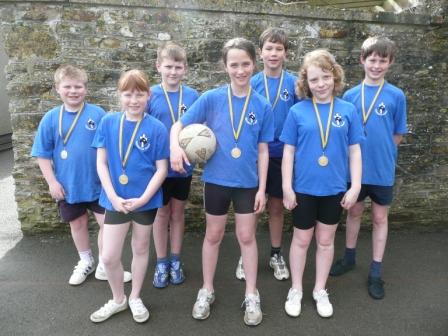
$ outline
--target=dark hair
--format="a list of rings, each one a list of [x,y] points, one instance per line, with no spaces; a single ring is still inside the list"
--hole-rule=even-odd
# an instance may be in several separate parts
[[[250,41],[244,38],[233,38],[225,43],[222,49],[222,59],[224,63],[224,65],[227,65],[227,55],[229,50],[232,49],[239,49],[245,51],[249,56],[255,65],[256,63],[256,52],[254,44]]]
[[[289,43],[288,42],[288,37],[286,33],[283,29],[279,28],[269,28],[262,32],[262,33],[259,38],[259,47],[261,50],[266,42],[279,43],[283,45],[285,50],[285,52],[288,48]]]
[[[395,43],[387,37],[379,36],[374,36],[366,39],[363,43],[361,47],[361,59],[364,60],[371,55],[375,53],[382,57],[388,57],[391,62],[394,60],[396,48]]]

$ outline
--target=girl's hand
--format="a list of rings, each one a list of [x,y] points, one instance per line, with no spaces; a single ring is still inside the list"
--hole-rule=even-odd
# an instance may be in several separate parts
[[[254,213],[256,214],[260,214],[264,211],[266,203],[266,197],[265,192],[258,191],[256,194],[255,198],[254,207]]]
[[[139,198],[131,198],[133,199],[128,199],[124,200],[124,206],[129,213],[138,209],[144,205],[143,201]]]
[[[110,200],[114,209],[118,212],[124,213],[126,214],[129,212],[125,206],[125,202],[127,202],[122,198],[118,196]]]
[[[345,194],[342,199],[340,204],[341,204],[342,207],[347,210],[351,208],[357,201],[358,196],[360,191],[359,188],[355,188],[351,187]]]
[[[297,205],[297,201],[295,193],[292,189],[288,189],[290,190],[283,190],[283,203],[284,207],[288,210],[290,210],[294,209]]]
[[[63,187],[59,182],[55,180],[53,183],[49,184],[49,190],[52,198],[56,200],[57,201],[64,200],[65,198],[65,192]]]
[[[186,172],[183,165],[184,161],[190,167],[190,163],[187,157],[187,156],[182,148],[178,146],[171,148],[170,153],[170,162],[171,168],[175,171],[179,173],[185,174]]]

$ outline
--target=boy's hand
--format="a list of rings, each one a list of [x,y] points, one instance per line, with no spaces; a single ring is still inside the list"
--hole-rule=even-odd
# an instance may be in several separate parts
[[[264,211],[266,204],[266,196],[264,191],[258,191],[255,196],[254,209],[255,214],[260,214]]]
[[[176,147],[172,147],[170,151],[170,160],[171,168],[175,171],[179,173],[185,174],[186,172],[183,165],[184,161],[190,167],[190,163],[184,151],[181,147],[177,146]]]
[[[126,214],[129,212],[125,206],[126,201],[122,198],[117,196],[110,200],[114,209],[118,212],[124,213]]]
[[[348,190],[347,191],[343,197],[340,204],[341,204],[342,207],[347,210],[351,208],[357,201],[358,196],[360,191],[359,188],[353,188],[353,187]]]
[[[143,201],[139,198],[131,198],[133,199],[128,199],[124,200],[124,206],[127,210],[129,212],[135,211],[136,210],[144,205]]]
[[[50,184],[49,185],[49,190],[52,198],[56,200],[57,201],[64,200],[65,198],[65,192],[63,186],[56,180]]]
[[[292,189],[287,189],[289,190],[283,190],[283,203],[284,207],[288,210],[290,210],[294,209],[297,205],[297,201],[295,193]]]

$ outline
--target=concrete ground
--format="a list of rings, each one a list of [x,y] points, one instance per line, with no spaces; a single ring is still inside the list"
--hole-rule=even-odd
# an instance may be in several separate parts
[[[283,306],[290,284],[290,280],[281,282],[274,279],[268,265],[269,238],[265,231],[257,235],[260,250],[258,284],[262,299],[263,321],[259,327],[251,328],[243,324],[243,312],[240,308],[244,293],[244,283],[235,279],[234,272],[239,253],[234,233],[226,234],[222,246],[215,282],[216,299],[210,318],[204,321],[196,321],[191,316],[191,309],[201,282],[201,254],[202,234],[186,233],[183,256],[187,278],[184,284],[160,290],[153,288],[151,284],[155,255],[152,247],[150,264],[142,295],[144,302],[150,305],[151,319],[140,326],[133,321],[129,310],[118,314],[102,324],[92,324],[88,316],[107,301],[111,295],[107,283],[95,280],[92,274],[83,285],[72,287],[67,281],[78,258],[69,235],[21,236],[13,196],[13,181],[10,175],[12,152],[0,152],[0,335],[256,335],[365,335],[425,335],[448,336],[448,315],[446,311],[448,300],[448,233],[391,233],[384,265],[386,296],[383,300],[373,300],[367,294],[366,283],[371,251],[370,234],[364,231],[360,238],[358,250],[358,267],[340,278],[330,278],[327,285],[335,313],[331,319],[322,319],[316,313],[311,294],[314,276],[314,246],[309,250],[307,267],[304,278],[304,294],[301,317],[291,318],[285,314]],[[336,242],[337,256],[343,251],[343,232],[338,232]],[[128,243],[123,256],[125,268],[129,269],[131,255]],[[287,255],[291,235],[286,233],[284,250]],[[130,285],[126,284],[126,292],[130,292]]]

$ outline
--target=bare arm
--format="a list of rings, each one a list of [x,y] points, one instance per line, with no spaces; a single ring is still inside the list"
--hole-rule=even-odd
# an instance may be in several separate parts
[[[49,187],[49,190],[52,198],[56,200],[61,200],[65,199],[65,192],[62,185],[58,181],[55,176],[51,160],[49,159],[38,157],[37,160],[40,169]]]
[[[399,134],[396,134],[393,136],[395,145],[397,145],[398,146],[401,142],[403,139],[403,135]]]
[[[262,213],[264,211],[266,203],[266,187],[267,175],[269,160],[269,152],[267,143],[258,143],[258,171],[259,185],[257,193],[255,199],[254,210],[256,214]]]
[[[183,161],[190,167],[190,163],[185,153],[179,144],[179,139],[178,141],[180,131],[184,128],[180,121],[176,121],[171,128],[170,135],[170,161],[171,167],[174,171],[185,174],[186,172],[183,166]]]
[[[294,160],[294,156],[296,147],[291,145],[285,144],[284,147],[282,163],[281,169],[282,171],[282,179],[283,199],[283,203],[285,208],[289,210],[293,209],[297,206],[297,202],[295,193],[292,186],[292,182]]]
[[[346,209],[350,209],[356,202],[361,188],[362,164],[360,144],[349,145],[350,174],[351,178],[351,186],[349,190],[348,189],[341,201],[341,206]]]

